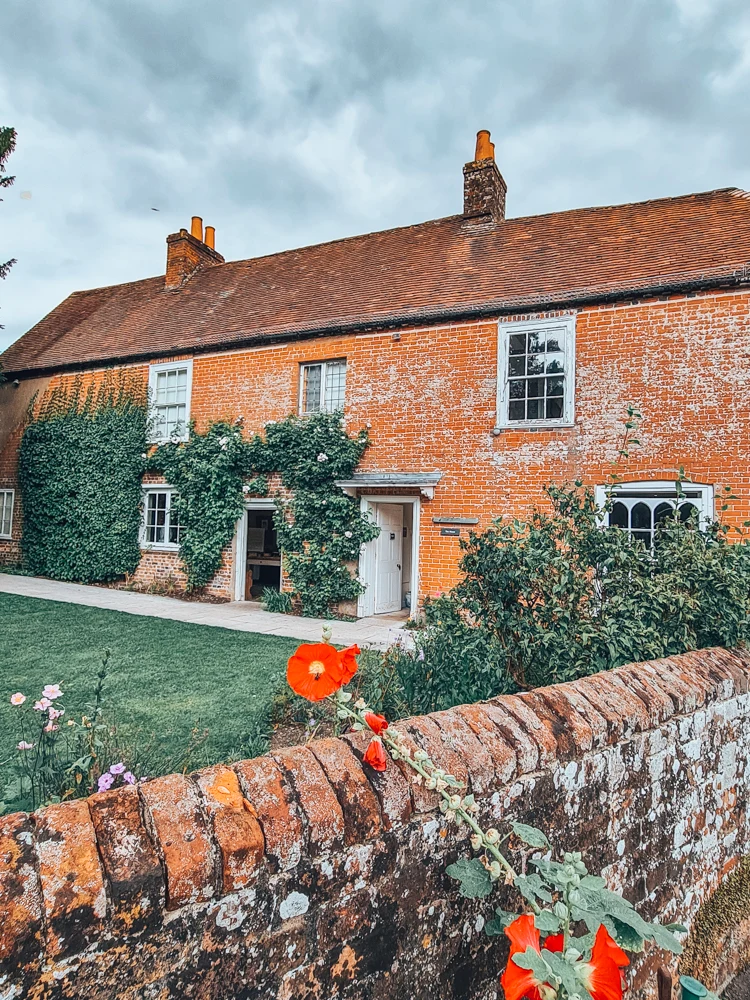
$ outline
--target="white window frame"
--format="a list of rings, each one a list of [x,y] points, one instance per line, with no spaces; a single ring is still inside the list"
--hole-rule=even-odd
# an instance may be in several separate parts
[[[0,508],[0,539],[12,539],[14,507],[15,501],[15,490],[10,488],[0,488],[0,496],[10,495],[10,525],[8,533],[2,533],[2,520],[1,515],[4,508],[5,500]]]
[[[509,322],[498,322],[498,352],[497,409],[496,424],[498,428],[537,428],[568,427],[574,425],[575,375],[575,340],[576,318],[575,313],[565,316],[543,319],[532,319]],[[508,419],[509,401],[509,340],[511,335],[539,331],[547,333],[553,330],[560,330],[565,358],[564,373],[563,413],[561,418],[516,421]]]
[[[325,404],[325,397],[327,366],[333,364],[344,365],[344,397],[346,392],[346,376],[348,372],[348,361],[346,357],[338,357],[320,361],[312,361],[300,364],[299,369],[298,412],[301,416],[304,416],[319,412],[336,412],[327,408]],[[304,394],[305,371],[314,367],[321,367],[321,375],[320,404],[318,410],[307,410],[303,407],[305,403]]]
[[[150,428],[150,443],[163,443],[169,439],[165,437],[159,437],[156,432],[156,406],[155,402],[156,396],[157,374],[169,371],[185,369],[187,373],[186,384],[186,411],[183,431],[179,436],[179,440],[184,441],[188,440],[189,435],[188,426],[190,418],[193,363],[191,359],[179,361],[153,364],[149,366],[149,406]]]
[[[689,502],[697,508],[699,513],[699,527],[704,528],[715,520],[715,491],[712,485],[688,482],[682,482],[681,487],[682,496],[678,496],[676,481],[640,481],[620,482],[613,486],[600,485],[595,487],[595,501],[602,512],[601,520],[602,525],[608,527],[603,510],[609,492],[616,502],[619,494],[637,494],[633,497],[623,497],[620,502],[631,501],[630,507],[643,500],[652,501],[652,525],[655,506],[664,501],[674,501],[676,507],[683,502]]]
[[[143,486],[143,513],[140,536],[140,547],[147,551],[160,551],[179,552],[180,542],[151,542],[147,540],[148,495],[158,493],[167,493],[165,535],[168,540],[171,523],[171,510],[173,497],[177,491],[173,486],[161,484]]]

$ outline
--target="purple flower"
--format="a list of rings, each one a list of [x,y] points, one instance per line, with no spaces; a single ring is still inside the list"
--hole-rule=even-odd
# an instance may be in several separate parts
[[[424,651],[425,650],[420,649],[417,658],[419,662],[423,662],[425,658]]]
[[[125,772],[126,768],[124,763],[120,762],[115,764],[111,765],[110,770],[111,775],[119,775]]]
[[[101,792],[110,789],[114,781],[114,777],[109,773],[104,773],[99,777],[98,782],[98,791]]]
[[[136,779],[134,775],[130,771],[126,771],[123,775],[123,781],[131,785],[136,783]]]

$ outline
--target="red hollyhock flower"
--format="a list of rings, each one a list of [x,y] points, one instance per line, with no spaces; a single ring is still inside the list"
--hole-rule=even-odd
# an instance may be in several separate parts
[[[364,718],[368,726],[376,735],[380,735],[384,730],[388,728],[388,723],[386,719],[383,715],[368,711],[364,713]]]
[[[380,739],[376,736],[371,741],[364,755],[364,761],[371,766],[373,770],[381,772],[386,770],[387,764],[387,754]]]
[[[545,1000],[556,993],[550,984],[539,981],[531,970],[523,969],[512,961],[514,955],[523,953],[530,947],[541,953],[540,933],[534,924],[533,914],[524,914],[512,922],[505,930],[506,936],[510,939],[511,945],[508,963],[501,978],[501,982],[506,1000]],[[543,946],[550,951],[562,951],[563,934],[547,936]]]
[[[352,678],[357,671],[358,667],[356,658],[361,652],[359,646],[355,644],[341,651],[340,655],[343,674],[343,684],[347,684]]]
[[[318,701],[332,694],[342,686],[344,673],[341,661],[341,654],[329,643],[302,644],[288,661],[287,681],[294,692],[310,701]]]
[[[629,960],[623,951],[616,943],[602,923],[597,931],[590,961],[582,964],[577,973],[594,1000],[622,1000],[624,984],[624,979],[621,969],[629,964]]]

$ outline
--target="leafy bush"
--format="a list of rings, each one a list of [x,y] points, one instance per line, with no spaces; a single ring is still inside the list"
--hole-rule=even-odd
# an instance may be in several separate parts
[[[19,482],[23,507],[22,548],[25,568],[33,574],[89,583],[109,580],[134,572],[140,560],[139,536],[142,500],[140,483],[146,439],[147,416],[145,390],[138,382],[125,375],[107,377],[84,393],[80,380],[71,387],[54,389],[32,418],[23,435],[19,455]]]
[[[499,519],[483,532],[473,532],[461,542],[463,578],[450,594],[425,602],[425,628],[415,636],[416,650],[388,654],[397,658],[397,671],[406,684],[411,711],[480,699],[504,691],[564,681],[634,661],[662,657],[712,645],[733,647],[747,638],[750,609],[750,549],[744,535],[731,545],[727,526],[716,522],[699,531],[697,523],[668,518],[660,524],[653,551],[619,528],[601,529],[601,513],[591,491],[579,485],[547,488],[552,511],[534,510],[528,521]]]
[[[292,597],[288,592],[280,591],[272,587],[264,587],[261,600],[265,610],[270,612],[288,614],[292,612]]]

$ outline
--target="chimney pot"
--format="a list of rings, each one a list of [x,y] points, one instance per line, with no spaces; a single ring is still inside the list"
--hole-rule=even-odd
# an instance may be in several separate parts
[[[195,238],[203,242],[203,226],[201,217],[193,216],[191,220],[191,235]]]
[[[475,161],[490,159],[494,161],[495,157],[495,146],[490,140],[490,131],[486,130],[480,130],[477,134],[475,156]]]
[[[205,226],[205,237],[204,241],[208,247],[215,250],[215,228],[211,226]]]
[[[224,259],[214,248],[215,231],[213,227],[206,227],[205,243],[203,239],[203,226],[201,217],[192,217],[190,234],[185,228],[167,237],[167,262],[165,282],[165,289],[177,289],[200,268],[224,263]]]
[[[481,129],[476,136],[475,160],[464,165],[464,216],[468,218],[482,218],[491,217],[494,222],[502,222],[505,217],[505,206],[507,186],[495,162],[494,144],[490,140],[490,131]]]

